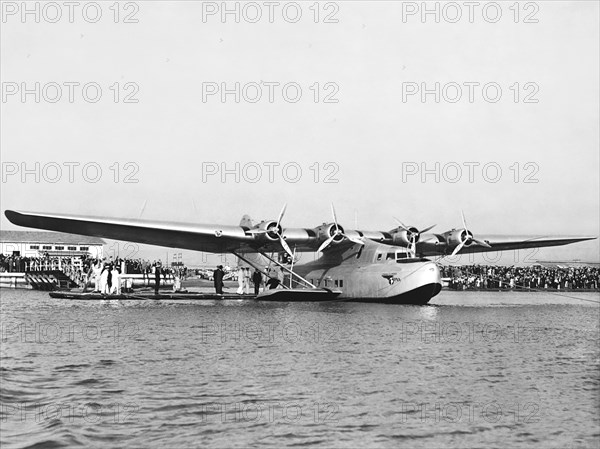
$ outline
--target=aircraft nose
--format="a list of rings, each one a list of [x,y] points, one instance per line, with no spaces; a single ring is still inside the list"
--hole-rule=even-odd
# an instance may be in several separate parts
[[[424,268],[424,270],[427,274],[433,281],[434,282],[441,282],[441,274],[440,270],[438,266],[435,262],[429,262]]]

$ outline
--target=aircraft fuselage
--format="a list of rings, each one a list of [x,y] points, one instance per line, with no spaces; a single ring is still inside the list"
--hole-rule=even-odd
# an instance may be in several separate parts
[[[367,241],[364,246],[356,244],[339,251],[331,249],[316,261],[294,267],[294,271],[317,287],[342,291],[338,299],[353,301],[406,304],[425,304],[441,290],[442,284],[439,267],[431,260],[411,258],[405,248]]]

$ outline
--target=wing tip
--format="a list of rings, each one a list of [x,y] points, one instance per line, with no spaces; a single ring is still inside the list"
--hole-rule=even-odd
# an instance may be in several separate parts
[[[16,224],[17,224],[15,221],[18,217],[20,215],[19,212],[12,210],[5,210],[5,213],[4,213],[6,217],[11,223]]]

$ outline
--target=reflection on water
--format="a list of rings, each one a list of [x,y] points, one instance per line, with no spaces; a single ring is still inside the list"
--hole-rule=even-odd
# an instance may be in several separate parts
[[[423,306],[418,308],[418,312],[420,316],[420,319],[425,320],[434,321],[438,318],[437,317],[438,308],[434,306]]]
[[[225,447],[321,445],[327,447],[599,447],[599,318],[598,295],[580,295],[585,301],[545,294],[475,293],[442,292],[429,306],[403,306],[351,303],[299,303],[124,301],[75,301],[51,299],[43,292],[2,290],[1,398],[2,447],[50,446],[189,447]]]

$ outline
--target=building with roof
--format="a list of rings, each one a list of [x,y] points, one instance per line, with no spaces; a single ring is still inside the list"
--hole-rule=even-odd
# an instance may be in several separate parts
[[[3,256],[42,257],[46,255],[53,257],[65,257],[90,256],[96,258],[102,258],[105,241],[100,238],[65,233],[36,231],[20,231],[0,230],[0,251]]]

